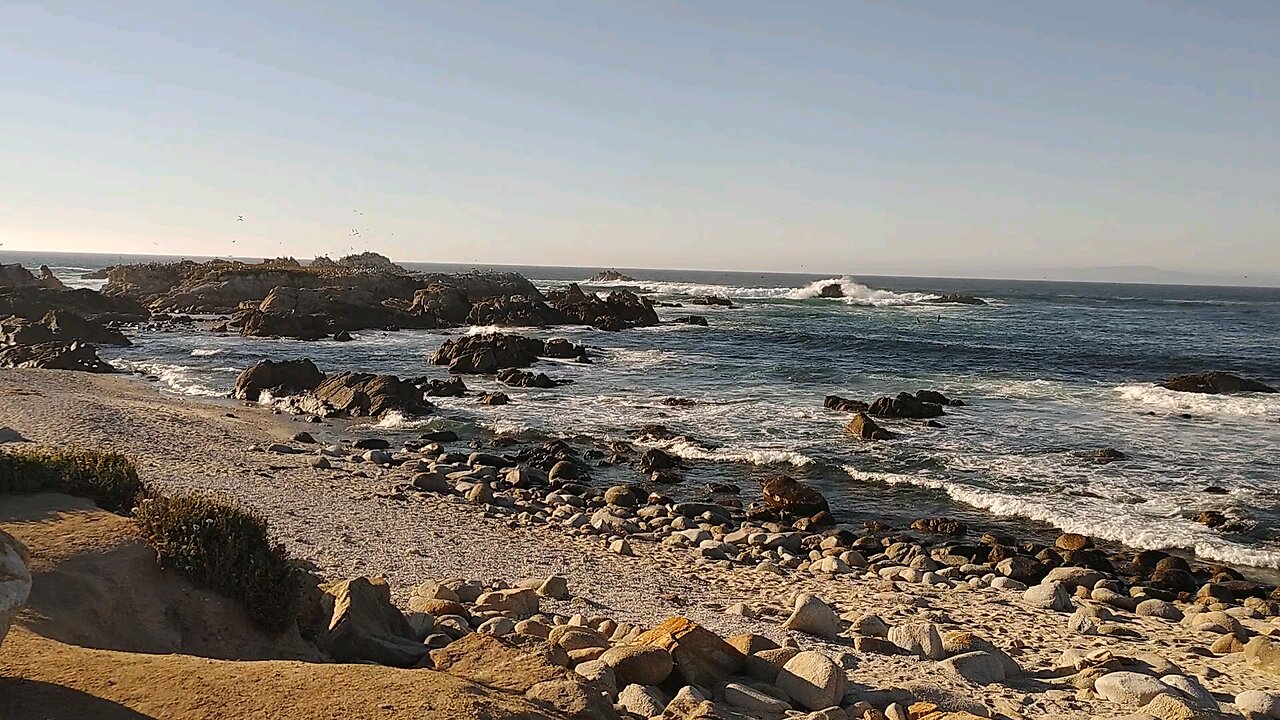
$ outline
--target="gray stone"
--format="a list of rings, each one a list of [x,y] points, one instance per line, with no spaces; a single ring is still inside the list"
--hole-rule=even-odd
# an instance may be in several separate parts
[[[1209,691],[1195,678],[1183,675],[1171,674],[1160,678],[1161,682],[1176,690],[1190,700],[1194,701],[1197,705],[1207,708],[1217,708],[1217,702]]]
[[[568,588],[568,580],[563,576],[551,575],[537,587],[537,592],[540,596],[557,600],[567,600],[571,597]]]
[[[1171,688],[1155,678],[1135,672],[1120,671],[1102,675],[1095,680],[1094,689],[1099,695],[1111,702],[1124,707],[1137,708],[1147,704],[1158,695],[1176,692]]]
[[[885,621],[877,615],[873,614],[863,614],[853,620],[850,630],[855,634],[870,637],[887,638],[889,633],[889,627]]]
[[[1000,658],[992,653],[981,651],[976,651],[954,656],[941,662],[941,666],[944,670],[960,678],[976,684],[987,685],[1001,682],[1005,680],[1005,673],[1004,666]]]
[[[1180,610],[1173,603],[1157,599],[1149,599],[1138,603],[1135,609],[1136,614],[1141,617],[1151,617],[1164,619],[1176,622],[1184,620],[1184,613]]]
[[[1068,566],[1051,569],[1044,579],[1043,583],[1057,582],[1062,584],[1069,590],[1073,590],[1077,587],[1084,587],[1091,590],[1104,576],[1100,572],[1085,568]]]
[[[1029,588],[1023,593],[1023,600],[1033,607],[1052,610],[1058,612],[1068,612],[1072,610],[1073,606],[1069,592],[1061,582],[1045,582]]]

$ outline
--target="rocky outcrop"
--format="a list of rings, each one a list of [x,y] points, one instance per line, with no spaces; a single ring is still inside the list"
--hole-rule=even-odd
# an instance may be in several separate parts
[[[867,411],[870,415],[878,417],[926,419],[938,417],[945,414],[941,406],[933,403],[920,401],[916,396],[903,392],[892,398],[886,396],[878,398],[871,403]]]
[[[543,299],[524,296],[500,296],[479,301],[472,306],[466,322],[472,325],[498,325],[536,327],[546,327],[565,323],[567,319],[563,314],[553,309]]]
[[[566,322],[589,325],[605,330],[620,330],[633,327],[658,325],[659,319],[649,300],[627,290],[615,290],[604,298],[592,293],[584,293],[577,284],[571,284],[567,289],[552,292],[548,295],[551,306],[565,317]]]
[[[810,517],[829,510],[828,501],[816,488],[785,475],[776,475],[763,481],[761,491],[763,499],[770,507],[790,513],[795,516]]]
[[[735,304],[728,298],[708,295],[693,298],[689,301],[691,305],[710,306],[715,306],[732,308]]]
[[[977,305],[985,305],[989,304],[985,300],[969,295],[958,293],[950,293],[927,299],[923,302],[934,304],[954,304]]]
[[[635,639],[635,645],[657,647],[666,650],[674,660],[675,671],[686,684],[704,687],[713,687],[723,682],[743,666],[746,658],[741,652],[714,633],[684,617],[672,617]]]
[[[25,607],[32,587],[32,578],[28,567],[30,557],[25,546],[14,537],[0,530],[0,644],[2,644],[12,621]]]
[[[410,273],[404,268],[394,263],[387,257],[376,252],[366,251],[361,253],[344,256],[334,264],[340,267],[372,271],[383,273],[406,275]]]
[[[597,273],[587,281],[593,283],[602,282],[637,282],[636,278],[627,275],[611,269]]]
[[[38,277],[19,264],[0,264],[0,287],[23,288],[43,288],[53,290],[66,290],[67,288],[61,281],[56,278],[48,266],[40,266],[40,276]]]
[[[822,287],[819,292],[819,297],[830,299],[843,298],[843,287],[838,283],[830,283]]]
[[[16,316],[0,319],[0,343],[29,345],[57,341],[67,343],[78,340],[86,343],[122,346],[128,346],[132,343],[120,332],[98,321],[91,321],[65,310],[56,310],[48,313],[38,323]]]
[[[504,384],[515,387],[534,388],[550,388],[573,382],[568,380],[556,380],[551,378],[544,373],[535,373],[512,368],[508,368],[498,372],[497,379]]]
[[[150,312],[138,302],[128,298],[110,297],[89,289],[55,290],[39,287],[0,287],[0,317],[16,316],[35,321],[44,318],[49,312],[60,311],[73,313],[86,319],[104,322],[144,322],[150,317]]]
[[[13,345],[0,347],[0,367],[17,368],[34,368],[79,371],[98,373],[116,373],[117,369],[100,358],[94,346],[77,341],[69,342],[55,341],[30,345]]]
[[[384,304],[374,294],[362,289],[347,289],[278,287],[273,289],[261,303],[238,313],[232,324],[239,325],[243,336],[288,337],[306,340],[318,340],[337,333],[370,329],[433,328],[440,324],[427,315],[414,315]]]
[[[344,663],[370,662],[389,666],[406,668],[418,665],[427,654],[428,648],[418,640],[404,615],[391,603],[389,585],[381,578],[360,577],[321,585],[323,607],[328,618],[327,628],[317,639],[317,646],[335,660]]]
[[[473,335],[447,340],[431,355],[431,363],[438,365],[448,365],[451,373],[466,374],[493,374],[503,369],[528,367],[536,362],[539,357],[545,355],[550,344],[556,343],[554,351],[562,355],[572,351],[572,344],[565,345],[566,341],[544,341],[534,338],[498,333]],[[576,355],[585,355],[585,349],[578,347]]]
[[[441,284],[434,284],[415,293],[409,312],[416,315],[425,315],[433,317],[443,326],[454,326],[464,324],[472,310],[472,306],[464,290],[459,288]]]
[[[836,395],[830,395],[825,397],[824,402],[824,408],[842,412],[865,412],[870,405],[866,402],[844,398]]]
[[[1209,372],[1207,373],[1178,376],[1160,383],[1160,386],[1173,391],[1206,394],[1227,394],[1251,392],[1266,393],[1280,392],[1275,388],[1260,382],[1224,372]]]
[[[671,322],[680,324],[695,325],[695,326],[708,327],[709,325],[706,317],[697,315],[686,315],[673,318]]]
[[[435,409],[425,400],[424,391],[411,382],[400,380],[397,376],[345,372],[325,378],[310,392],[296,398],[296,405],[301,411],[325,417],[341,416],[358,417],[379,417],[389,412],[397,412],[407,415],[428,415]]]
[[[845,429],[848,434],[863,440],[886,440],[894,438],[896,434],[880,427],[873,419],[863,412],[858,412],[855,416],[847,425]]]
[[[323,381],[325,376],[310,359],[301,359],[278,361],[267,359],[259,361],[242,372],[237,378],[233,392],[233,397],[256,402],[260,399],[262,392],[266,392],[275,397],[290,396],[313,390]]]

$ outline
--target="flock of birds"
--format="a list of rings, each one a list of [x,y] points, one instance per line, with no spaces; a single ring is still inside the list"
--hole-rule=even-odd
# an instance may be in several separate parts
[[[363,238],[360,228],[351,228],[348,234],[348,238]],[[354,243],[346,248],[347,253],[354,253],[360,249]],[[245,222],[245,215],[237,215],[234,222],[241,223]],[[363,212],[358,210],[351,211],[358,216],[364,216]],[[230,242],[234,245],[237,243],[237,238],[232,238]],[[282,247],[284,243],[281,239],[277,244]],[[395,233],[389,233],[388,237],[395,237]],[[159,241],[153,241],[153,245],[159,245]],[[365,232],[368,232],[368,228],[365,228]]]

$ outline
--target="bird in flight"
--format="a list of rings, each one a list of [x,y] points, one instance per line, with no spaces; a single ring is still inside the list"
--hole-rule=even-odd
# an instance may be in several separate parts
[[[242,222],[244,221],[244,217],[243,215],[239,215],[238,217],[237,215],[237,222]]]
[[[358,229],[352,229],[350,233],[350,236],[355,237],[360,237],[360,233]]]

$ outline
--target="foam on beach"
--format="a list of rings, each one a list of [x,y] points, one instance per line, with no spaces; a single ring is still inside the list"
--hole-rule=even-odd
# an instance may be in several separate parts
[[[1270,418],[1280,416],[1280,394],[1249,393],[1234,395],[1220,395],[1180,392],[1149,384],[1121,385],[1114,390],[1125,400],[1155,409],[1200,415],[1245,416],[1258,416]]]

